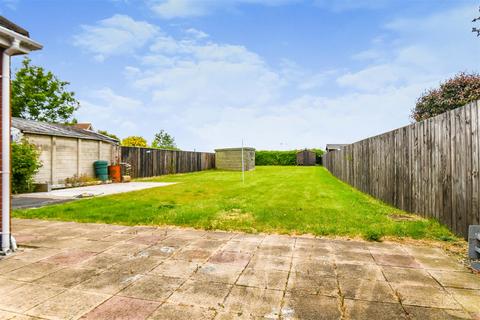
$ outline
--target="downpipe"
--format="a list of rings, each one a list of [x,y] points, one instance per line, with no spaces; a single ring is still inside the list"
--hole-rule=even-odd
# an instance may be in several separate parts
[[[2,188],[2,219],[1,242],[1,253],[6,255],[15,250],[16,245],[14,240],[12,241],[10,230],[10,216],[11,210],[10,206],[11,196],[11,165],[10,156],[11,152],[10,121],[11,112],[10,97],[10,63],[11,55],[20,50],[20,41],[16,38],[12,43],[10,47],[4,50],[2,60],[2,152],[2,166],[1,170]]]

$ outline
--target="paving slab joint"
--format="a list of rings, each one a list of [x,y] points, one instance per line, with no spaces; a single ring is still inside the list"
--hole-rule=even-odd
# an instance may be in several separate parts
[[[340,313],[341,313],[341,319],[348,319],[347,316],[345,302],[345,298],[343,293],[341,289],[339,278],[338,269],[336,262],[333,262],[333,270],[334,270],[337,287],[338,296]]]

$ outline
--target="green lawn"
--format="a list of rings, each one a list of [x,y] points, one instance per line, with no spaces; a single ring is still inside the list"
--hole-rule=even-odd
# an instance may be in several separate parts
[[[175,185],[79,201],[36,209],[14,211],[14,217],[48,219],[87,222],[99,222],[132,225],[174,225],[208,229],[236,230],[250,232],[269,232],[299,234],[358,236],[374,239],[380,236],[406,237],[445,240],[454,238],[447,229],[434,220],[419,219],[415,221],[394,221],[388,215],[405,213],[360,192],[335,178],[324,167],[257,167],[255,171],[245,173],[245,185],[241,181],[241,172],[210,171],[153,178],[147,181],[158,181],[179,182]]]

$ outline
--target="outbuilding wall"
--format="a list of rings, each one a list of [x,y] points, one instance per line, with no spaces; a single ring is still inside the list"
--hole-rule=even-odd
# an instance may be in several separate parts
[[[86,175],[90,177],[95,177],[93,165],[94,161],[101,160],[107,160],[110,164],[119,162],[120,156],[120,148],[116,145],[101,141],[74,138],[29,134],[23,136],[31,143],[37,146],[40,153],[40,158],[42,165],[35,177],[35,183],[49,183],[54,187],[60,187],[65,183],[65,179],[70,178],[76,175],[79,176]]]
[[[228,148],[224,149],[215,149],[215,163],[217,169],[225,170],[240,171],[242,170],[242,148]],[[255,149],[251,148],[243,148],[244,170],[247,171],[255,169]]]

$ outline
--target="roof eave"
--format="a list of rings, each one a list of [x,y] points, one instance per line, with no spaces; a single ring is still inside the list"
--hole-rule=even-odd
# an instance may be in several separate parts
[[[33,51],[42,49],[43,47],[41,44],[33,40],[28,37],[11,30],[4,27],[0,26],[0,47],[10,47],[12,42],[16,39],[20,41],[20,44],[17,50],[13,53],[14,55],[19,54],[25,54]]]

